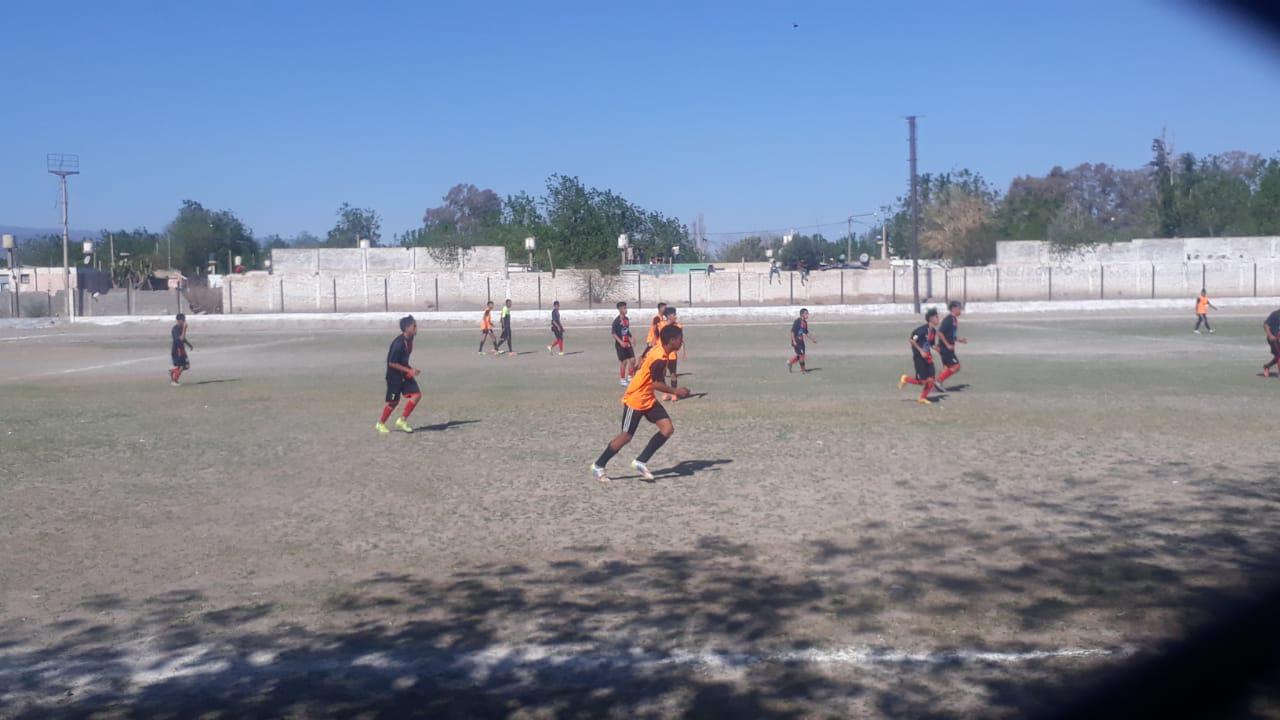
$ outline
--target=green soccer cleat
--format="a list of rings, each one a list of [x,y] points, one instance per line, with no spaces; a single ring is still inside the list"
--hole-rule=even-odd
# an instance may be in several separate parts
[[[412,434],[414,430],[404,417],[399,417],[395,423],[395,428],[404,432]]]
[[[390,431],[384,423],[380,422],[375,424],[375,428],[378,432],[382,434],[386,434],[390,432]]]

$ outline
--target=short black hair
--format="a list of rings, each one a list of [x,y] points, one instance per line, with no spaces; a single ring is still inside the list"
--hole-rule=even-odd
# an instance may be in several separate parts
[[[184,313],[178,313],[176,316],[176,320],[177,322],[181,322],[185,321],[186,317]]]
[[[553,306],[559,306],[560,304],[561,303],[557,300],[555,301],[553,301]]]
[[[661,310],[666,308],[668,304],[664,301],[657,303],[657,309]]]
[[[677,308],[673,305],[668,305],[663,312],[664,317],[675,315],[677,314]]]
[[[798,312],[802,315],[806,314],[809,312],[807,308],[803,308]]]
[[[682,337],[683,333],[682,329],[675,325],[668,325],[659,332],[659,339],[661,343],[666,343],[678,337]]]
[[[488,300],[490,301],[487,301],[487,305],[493,305],[493,301],[492,300]]]
[[[620,301],[616,303],[616,308],[621,309],[621,308],[626,306],[628,304],[624,301]]]
[[[416,321],[412,315],[411,315],[400,318],[399,325],[401,332],[406,331],[410,327],[416,325]]]
[[[962,308],[963,304],[960,300],[952,300],[948,305],[948,310],[954,310],[960,308]]]
[[[936,307],[932,307],[934,308],[929,308],[925,315],[926,321],[938,316],[939,313]]]

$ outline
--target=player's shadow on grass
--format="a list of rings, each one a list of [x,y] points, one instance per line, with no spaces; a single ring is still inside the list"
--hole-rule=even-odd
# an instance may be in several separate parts
[[[971,386],[968,384],[959,384],[955,385],[946,385],[946,392],[948,393],[963,392]]]
[[[585,351],[570,351],[572,352],[567,352],[563,354],[565,357],[584,354],[582,353]]]
[[[442,432],[465,425],[479,423],[481,420],[450,420],[446,422],[426,425],[415,428],[415,432]]]
[[[230,378],[226,379],[219,379],[205,380],[186,384],[190,386],[198,386],[214,384],[226,383],[241,382],[241,378]]]
[[[729,459],[718,459],[714,460],[684,460],[671,467],[653,472],[656,479],[683,477],[690,477],[706,471],[718,471],[718,466],[729,464],[733,461]]]

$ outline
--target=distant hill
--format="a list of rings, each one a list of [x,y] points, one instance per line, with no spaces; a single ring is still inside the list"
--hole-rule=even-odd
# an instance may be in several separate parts
[[[18,241],[26,239],[36,238],[48,235],[61,235],[62,231],[61,227],[36,228],[0,225],[0,234],[13,234]],[[99,231],[83,230],[72,228],[69,233],[72,240],[78,242],[88,239],[98,239]]]

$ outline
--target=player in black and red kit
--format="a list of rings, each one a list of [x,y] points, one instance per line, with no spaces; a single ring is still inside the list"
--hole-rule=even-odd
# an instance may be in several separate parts
[[[179,379],[183,371],[191,369],[187,350],[194,347],[186,337],[187,327],[185,314],[179,312],[176,316],[176,323],[171,329],[171,356],[172,368],[169,373],[172,387],[180,385]]]
[[[967,344],[967,339],[958,336],[958,328],[959,320],[963,312],[963,304],[958,300],[949,302],[948,308],[949,313],[940,323],[937,334],[939,355],[945,368],[935,383],[935,388],[941,392],[948,392],[943,383],[961,370],[961,365],[956,355],[956,344]]]
[[[1271,361],[1263,366],[1263,377],[1270,377],[1272,368],[1280,364],[1280,308],[1270,314],[1264,322],[1264,329],[1272,357]]]
[[[937,308],[930,308],[925,315],[925,323],[914,330],[908,339],[911,347],[915,372],[914,379],[903,373],[898,384],[899,390],[907,384],[922,385],[923,388],[917,402],[921,404],[930,404],[928,396],[934,386],[935,368],[932,355],[932,348],[936,341],[936,330],[939,323]]]
[[[560,305],[559,301],[554,301],[551,316],[551,330],[553,334],[553,343],[547,347],[548,353],[555,353],[555,348],[559,347],[559,356],[564,356],[564,328],[561,322],[560,313]]]
[[[618,311],[611,328],[616,353],[619,363],[619,384],[624,386],[628,384],[635,361],[635,355],[627,311],[627,304],[619,301],[616,306]]]
[[[401,417],[396,420],[395,427],[404,432],[412,434],[413,430],[407,419],[422,396],[416,378],[421,372],[409,365],[417,328],[415,319],[410,315],[400,319],[399,326],[402,333],[391,342],[386,361],[386,389],[385,404],[380,420],[374,427],[380,433],[389,433],[386,423],[402,397],[407,401]]]
[[[788,373],[792,372],[793,365],[798,363],[804,373],[808,373],[805,365],[806,355],[806,339],[812,340],[816,345],[817,341],[809,332],[808,324],[809,310],[801,309],[799,316],[792,324],[790,334],[791,345],[795,354],[787,363]]]

